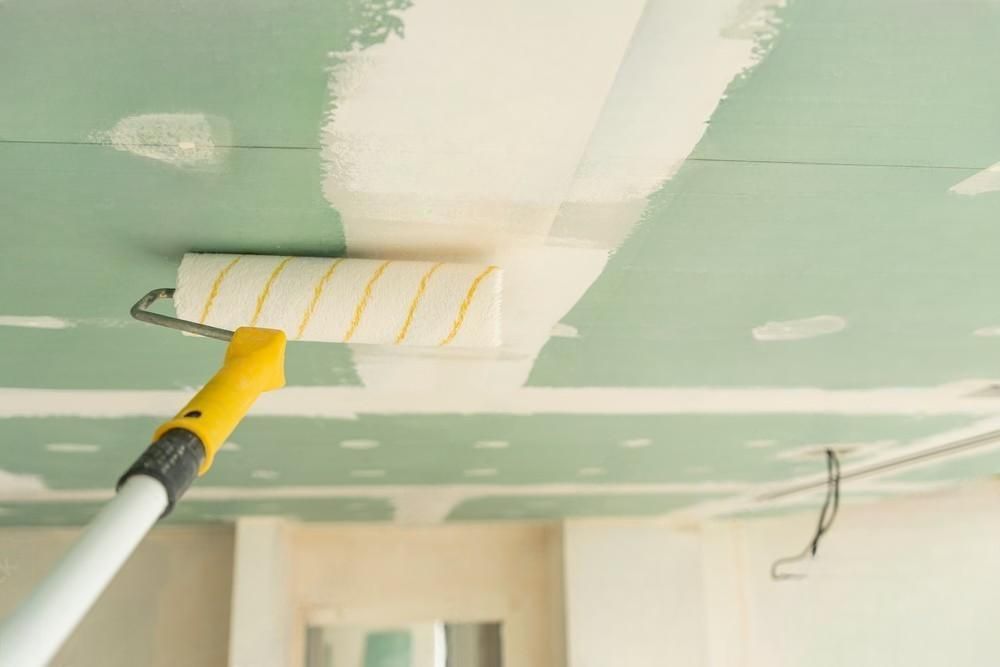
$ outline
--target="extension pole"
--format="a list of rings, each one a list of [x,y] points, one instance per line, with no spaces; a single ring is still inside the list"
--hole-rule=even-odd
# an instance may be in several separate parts
[[[45,667],[158,518],[167,515],[197,476],[206,473],[220,447],[262,392],[284,386],[283,364],[286,338],[281,331],[242,327],[235,332],[222,332],[232,335],[222,368],[175,417],[158,427],[151,444],[119,480],[117,496],[105,506],[45,581],[0,626],[0,667]]]
[[[41,667],[49,662],[144,536],[168,506],[167,491],[157,479],[137,474],[126,481],[114,499],[103,508],[79,539],[49,575],[0,627],[0,667]]]

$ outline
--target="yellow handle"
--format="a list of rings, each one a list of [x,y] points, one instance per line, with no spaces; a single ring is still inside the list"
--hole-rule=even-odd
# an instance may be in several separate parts
[[[171,429],[183,428],[199,436],[205,448],[205,458],[198,472],[201,476],[211,467],[215,454],[239,423],[262,392],[284,387],[284,356],[286,337],[282,331],[245,327],[236,330],[227,350],[222,368],[174,418],[161,425],[155,432],[154,441]]]

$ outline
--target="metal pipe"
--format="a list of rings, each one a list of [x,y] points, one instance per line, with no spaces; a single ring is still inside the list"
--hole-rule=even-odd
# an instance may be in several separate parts
[[[841,482],[884,473],[903,468],[935,458],[953,455],[993,444],[1000,440],[1000,430],[985,433],[965,438],[936,447],[868,465],[851,469],[840,474]],[[828,485],[827,479],[814,482],[809,482],[758,495],[754,500],[761,502],[768,501],[824,488]]]

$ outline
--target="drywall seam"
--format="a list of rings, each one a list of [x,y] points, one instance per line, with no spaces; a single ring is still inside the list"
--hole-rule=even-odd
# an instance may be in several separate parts
[[[984,380],[973,380],[928,388],[884,388],[864,390],[828,390],[816,388],[783,388],[763,387],[741,388],[710,387],[698,388],[544,388],[528,387],[497,393],[384,391],[355,387],[286,387],[282,391],[263,395],[251,411],[252,416],[273,416],[354,419],[361,415],[444,415],[493,414],[516,415],[551,414],[622,415],[717,414],[728,415],[769,414],[904,415],[990,415],[1000,413],[1000,399],[993,397],[969,397],[969,393],[996,382]],[[0,387],[0,418],[69,416],[99,418],[144,416],[171,417],[173,406],[185,404],[195,390],[65,390]]]

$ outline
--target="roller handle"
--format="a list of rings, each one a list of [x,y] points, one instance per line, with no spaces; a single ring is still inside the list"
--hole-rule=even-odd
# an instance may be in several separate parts
[[[153,442],[119,480],[118,489],[134,475],[144,475],[158,479],[167,491],[168,504],[163,516],[168,514],[196,477],[204,474],[211,466],[215,455],[261,393],[282,387],[284,383],[284,364],[285,334],[281,331],[247,327],[236,330],[227,349],[223,366],[216,374],[174,418],[164,423],[155,431]]]
[[[223,366],[216,374],[174,418],[161,425],[153,434],[156,441],[172,429],[183,429],[195,434],[202,442],[205,456],[198,469],[198,476],[202,475],[211,467],[215,454],[245,415],[261,393],[284,387],[284,353],[286,342],[285,334],[278,330],[244,327],[236,330],[226,352]]]

